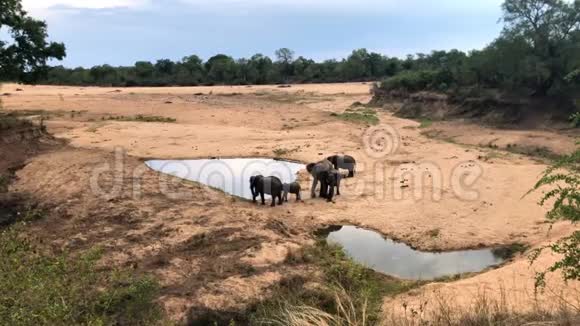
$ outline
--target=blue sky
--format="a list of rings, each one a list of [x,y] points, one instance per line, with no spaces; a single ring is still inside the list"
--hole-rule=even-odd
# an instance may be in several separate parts
[[[291,48],[299,55],[319,60],[345,57],[355,48],[365,48],[391,56],[403,56],[410,53],[429,52],[434,49],[456,49],[467,50],[482,48],[494,39],[500,32],[501,0],[275,0],[23,0],[24,5],[31,15],[47,21],[51,40],[65,42],[68,56],[62,63],[67,67],[90,66],[98,64],[131,65],[136,61],[166,58],[177,60],[187,55],[196,54],[206,59],[217,53],[224,53],[239,58],[261,53],[272,57],[275,50],[282,47]]]

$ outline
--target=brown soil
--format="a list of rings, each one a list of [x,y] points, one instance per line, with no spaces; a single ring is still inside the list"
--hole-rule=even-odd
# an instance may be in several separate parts
[[[15,92],[16,85],[5,85],[3,91],[14,94],[3,99],[6,110],[44,110],[49,113],[48,130],[58,138],[68,140],[71,146],[36,156],[19,173],[11,191],[32,196],[51,209],[50,217],[32,225],[31,233],[59,249],[80,250],[99,245],[106,249],[105,266],[127,266],[156,275],[163,286],[160,300],[171,318],[195,320],[210,310],[239,312],[268,295],[270,287],[284,278],[300,271],[283,263],[288,252],[312,242],[311,233],[324,224],[351,223],[371,228],[424,250],[447,250],[502,245],[518,242],[536,246],[546,242],[549,226],[543,222],[546,209],[537,206],[540,192],[523,197],[546,166],[526,156],[514,154],[491,155],[492,149],[460,145],[424,136],[417,122],[394,117],[388,112],[379,112],[380,124],[396,131],[396,150],[381,157],[367,154],[364,136],[367,126],[338,120],[329,113],[341,113],[354,102],[369,102],[368,84],[335,84],[330,85],[302,85],[281,89],[275,86],[168,88],[130,88],[124,89],[33,86],[21,87],[23,92]],[[344,181],[341,195],[331,204],[308,196],[309,183],[303,171],[301,177],[305,201],[274,208],[257,206],[203,186],[159,175],[143,166],[143,158],[272,157],[275,149],[286,151],[285,157],[304,162],[313,162],[334,153],[346,153],[358,158],[357,177]],[[517,137],[507,130],[492,130],[498,138],[523,146],[522,140],[534,139],[555,152],[566,151],[571,138],[558,132],[529,130],[518,131]],[[523,268],[526,258],[519,258],[514,263],[471,279],[475,282],[493,282],[512,277],[517,265],[518,279],[531,279],[534,270]],[[466,144],[478,144],[489,129],[460,125],[439,125]],[[154,123],[102,120],[110,116],[133,116],[139,114],[175,118],[177,123]],[[465,296],[471,291],[472,282],[462,281],[445,284]],[[561,236],[571,231],[570,224],[556,224],[550,235]],[[168,179],[172,190],[182,196],[166,196],[167,188],[160,189]],[[457,183],[465,176],[480,176],[471,184]],[[384,148],[387,136],[373,140],[373,146]],[[553,283],[555,287],[564,287],[557,278]],[[539,264],[547,264],[551,259],[545,258]],[[529,290],[529,282],[519,284]]]

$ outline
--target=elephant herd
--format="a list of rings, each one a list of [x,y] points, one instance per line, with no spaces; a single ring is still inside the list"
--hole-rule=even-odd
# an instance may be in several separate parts
[[[355,159],[351,156],[345,155],[333,155],[319,162],[308,164],[306,168],[313,178],[313,182],[311,188],[311,198],[315,198],[317,185],[320,181],[320,187],[319,198],[326,198],[328,202],[331,202],[334,196],[334,192],[336,187],[336,195],[340,195],[340,181],[344,176],[340,174],[339,169],[349,170],[348,177],[354,177],[355,173],[356,163]],[[256,203],[256,197],[261,196],[262,205],[265,205],[265,194],[271,195],[272,199],[271,206],[275,206],[278,199],[278,205],[282,205],[283,201],[288,201],[288,193],[295,194],[297,201],[301,200],[300,191],[301,193],[301,186],[297,181],[289,184],[283,182],[278,178],[274,176],[265,177],[260,175],[250,177],[250,189],[252,194],[253,202]]]

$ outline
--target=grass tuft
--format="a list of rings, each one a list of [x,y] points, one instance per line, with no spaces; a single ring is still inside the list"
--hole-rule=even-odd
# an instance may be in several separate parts
[[[283,281],[272,290],[274,296],[258,305],[252,317],[254,324],[273,325],[374,325],[380,320],[382,301],[384,297],[404,292],[421,283],[404,281],[383,275],[352,261],[344,252],[340,246],[327,244],[325,240],[319,239],[315,245],[288,254],[285,261],[289,265],[313,265],[322,273],[305,276],[296,276],[288,278]]]
[[[113,116],[103,117],[102,120],[125,121],[150,122],[171,123],[177,122],[176,121],[176,119],[167,117],[159,116],[149,116],[138,114],[139,115],[131,116]]]
[[[375,110],[367,108],[357,109],[351,108],[342,113],[331,113],[330,115],[338,118],[342,120],[352,122],[359,123],[363,123],[369,125],[377,125],[380,121]]]
[[[429,119],[423,119],[420,121],[420,125],[419,128],[422,129],[429,128],[433,123],[433,121]]]

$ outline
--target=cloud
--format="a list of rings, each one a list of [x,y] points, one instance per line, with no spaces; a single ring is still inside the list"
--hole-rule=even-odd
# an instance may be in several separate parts
[[[23,0],[23,5],[26,10],[44,9],[48,9],[56,7],[64,7],[82,9],[95,9],[118,8],[127,8],[140,7],[144,5],[149,1],[146,0]]]
[[[262,10],[277,11],[282,14],[286,10],[295,12],[332,13],[357,14],[364,13],[368,14],[377,13],[394,13],[415,15],[420,14],[451,13],[481,13],[481,11],[495,11],[504,0],[467,1],[463,0],[362,0],[280,0],[214,0],[210,2],[203,0],[173,0],[186,4],[191,5],[200,10],[224,11],[230,13],[238,12],[246,14]]]
[[[53,23],[64,19],[67,15],[74,14],[78,14],[84,10],[96,11],[126,9],[138,9],[147,7],[150,4],[151,0],[22,0],[23,7],[27,11],[34,17],[48,20]]]

